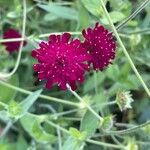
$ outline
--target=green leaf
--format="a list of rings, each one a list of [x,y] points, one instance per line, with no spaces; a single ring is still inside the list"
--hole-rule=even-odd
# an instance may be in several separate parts
[[[20,118],[26,114],[27,113],[29,109],[37,99],[42,91],[43,90],[39,90],[35,92],[34,92],[30,95],[24,100],[20,103],[18,103],[14,101],[9,104],[8,108],[8,112],[9,116],[15,119],[16,120]]]
[[[50,13],[54,14],[56,16],[66,19],[74,20],[78,20],[78,13],[75,9],[68,7],[58,5],[54,4],[45,5],[41,4],[38,4],[38,8],[39,7]]]
[[[21,134],[18,138],[16,146],[16,150],[27,150],[28,146],[27,142],[26,141],[22,135]]]
[[[81,0],[81,1],[85,7],[89,12],[95,16],[97,16],[97,17],[101,15],[102,15],[102,11],[103,13],[100,2],[99,0]]]
[[[51,143],[55,142],[56,139],[54,135],[47,133],[44,129],[43,127],[42,129],[41,122],[44,120],[39,117],[41,116],[37,116],[32,114],[27,113],[29,114],[27,114],[20,119],[20,121],[23,127],[28,133],[29,135],[33,137],[36,141],[44,143],[49,143],[47,142]]]
[[[24,115],[28,112],[29,109],[37,99],[41,93],[42,91],[42,89],[39,90],[34,92],[30,95],[24,100],[19,104],[21,108],[21,112],[23,116]]]
[[[70,134],[75,138],[78,140],[82,140],[81,141],[85,140],[86,134],[85,132],[81,132],[75,128],[70,127],[72,128],[69,129]]]
[[[68,138],[65,142],[62,148],[62,150],[83,150],[84,144],[84,142],[82,142],[70,136],[69,138],[68,136]]]
[[[16,96],[16,91],[12,90],[12,89],[7,87],[0,84],[0,101],[1,101],[8,104],[13,98],[14,100],[15,94]],[[7,82],[10,84],[15,85],[13,86],[18,86],[19,85],[18,76],[17,75],[13,75]]]
[[[90,75],[89,77],[84,84],[84,89],[83,87],[84,93],[90,92],[88,91],[94,90],[95,86],[94,82],[95,84],[94,73],[91,77]],[[99,72],[96,74],[97,78],[97,86],[102,85],[100,84],[104,81],[105,77],[104,73]]]
[[[80,129],[80,131],[85,131],[87,135],[87,137],[88,137],[92,136],[95,132],[95,131],[98,127],[99,126],[99,122],[98,118],[93,115],[90,111],[87,111],[82,119]]]
[[[119,73],[120,73],[118,65],[111,65],[111,67],[110,65],[108,69],[107,67],[106,73],[107,77],[109,77],[111,79],[115,81],[118,81]]]
[[[109,14],[111,18],[111,20],[114,22],[112,23],[116,23],[124,19],[125,17],[126,16],[122,13],[118,11],[112,11],[114,12],[110,12]],[[103,18],[100,20],[104,23],[102,24],[109,24],[109,23],[106,17],[104,15]]]

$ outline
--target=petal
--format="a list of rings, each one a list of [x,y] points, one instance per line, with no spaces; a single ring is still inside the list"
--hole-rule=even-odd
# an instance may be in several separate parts
[[[72,41],[71,44],[72,46],[77,47],[78,47],[81,43],[79,39],[76,39]]]
[[[36,58],[37,54],[38,56],[39,54],[37,50],[33,50],[31,53],[31,56],[35,58]]]
[[[55,43],[56,41],[56,35],[51,35],[50,34],[49,39],[51,43]]]
[[[70,39],[71,35],[70,33],[64,33],[62,36],[62,42],[67,43],[68,43],[69,39]]]

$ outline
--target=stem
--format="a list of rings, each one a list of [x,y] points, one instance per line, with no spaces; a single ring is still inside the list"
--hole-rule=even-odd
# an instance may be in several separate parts
[[[84,107],[86,107],[90,110],[88,111],[92,111],[90,112],[92,113],[101,121],[104,119],[96,113],[95,110],[92,109],[90,105],[85,102],[74,90],[73,92],[69,86],[68,87],[69,91],[82,103],[86,106]]]
[[[95,91],[96,96],[98,94],[98,90],[97,79],[97,72],[94,72],[94,79]]]
[[[135,66],[126,49],[121,39],[118,34],[116,29],[111,19],[107,10],[103,1],[104,0],[100,0],[102,7],[109,22],[116,37],[122,49],[130,64],[137,77],[141,83],[143,87],[147,93],[150,98],[150,92],[148,88],[142,78]]]
[[[9,107],[8,106],[8,105],[0,101],[0,105],[4,107],[5,108]]]
[[[58,125],[50,121],[46,121],[46,122],[57,129],[58,129],[68,134],[70,134],[68,130],[62,127],[61,127]]]
[[[150,34],[150,28],[147,28],[145,29],[138,30],[136,31],[124,33],[128,35],[133,34]]]
[[[13,69],[10,73],[0,73],[0,78],[6,78],[11,76],[15,73],[18,68],[21,58],[22,50],[24,41],[21,41],[18,54],[17,60],[14,68]],[[27,13],[26,6],[26,0],[23,0],[23,17],[22,32],[22,39],[24,39],[25,35],[26,21],[26,11]]]
[[[81,106],[77,103],[70,102],[69,100],[65,100],[53,97],[44,95],[41,94],[39,97],[44,99],[49,100],[51,101],[60,103],[73,106],[75,107],[79,107]],[[20,92],[28,95],[32,94],[33,92],[20,88],[12,85],[1,80],[0,79],[0,84],[1,84],[7,87]]]
[[[127,22],[135,17],[136,17],[137,14],[141,11],[149,4],[150,0],[145,0],[132,14],[126,19],[116,27],[116,30],[120,30],[123,26],[124,27],[125,24],[127,24]]]
[[[65,31],[63,32],[58,32],[50,33],[42,34],[38,36],[39,38],[48,37],[53,34],[58,35],[63,34]],[[79,31],[80,32],[70,32],[66,31],[68,33],[70,33],[72,35],[80,35],[83,34]]]
[[[86,142],[98,145],[108,147],[119,149],[126,149],[123,147],[118,145],[106,143],[93,140],[88,139],[87,141],[86,139]],[[70,134],[69,131],[62,127],[61,127],[58,125],[50,121],[45,120],[47,121],[46,122],[57,129],[58,129],[68,134]]]
[[[118,145],[106,143],[98,141],[96,141],[88,139],[89,140],[85,140],[89,143],[90,143],[102,146],[114,148],[119,149],[121,150],[122,149],[126,150],[125,149],[125,147]]]
[[[26,39],[24,38],[12,38],[10,39],[0,39],[0,43],[15,42],[20,41],[24,41]]]
[[[150,124],[150,121],[147,121],[147,122],[137,126],[130,128],[125,130],[115,131],[106,132],[106,134],[116,135],[121,134],[129,134],[129,133],[137,131],[137,130],[142,128]]]
[[[11,127],[12,126],[12,122],[10,121],[9,121],[6,126],[2,132],[0,136],[0,139],[2,139],[7,133]]]
[[[58,141],[58,144],[59,150],[62,150],[62,146],[61,133],[59,128],[57,128]]]

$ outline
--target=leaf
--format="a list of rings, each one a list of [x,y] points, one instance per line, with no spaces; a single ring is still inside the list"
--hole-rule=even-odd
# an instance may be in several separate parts
[[[43,127],[42,129],[41,123],[43,120],[38,116],[31,114],[27,113],[29,114],[27,114],[20,119],[20,121],[23,127],[28,133],[29,135],[33,137],[36,141],[44,143],[49,143],[47,142],[51,143],[55,142],[56,139],[55,136],[46,132],[45,131]]]
[[[22,135],[19,135],[16,146],[16,150],[27,150],[28,146],[27,142],[26,141]]]
[[[15,118],[16,121],[18,119],[25,115],[28,111],[29,109],[37,99],[42,91],[43,90],[39,90],[35,92],[34,92],[30,95],[24,100],[20,103],[18,103],[14,101],[9,104],[8,109],[8,113],[10,117]]]
[[[126,16],[122,13],[118,11],[113,11],[109,13],[110,16],[112,21],[114,22],[112,23],[116,23],[124,19],[125,17]],[[102,24],[109,24],[109,22],[105,16],[103,16],[104,17],[100,20],[104,23]]]
[[[90,76],[84,84],[84,89],[83,87],[84,93],[90,92],[88,91],[94,90],[95,86],[94,82],[95,83],[94,75],[93,75],[91,76]],[[105,77],[104,73],[99,72],[96,74],[97,78],[97,86],[102,85],[100,84],[104,81]]]
[[[95,132],[95,131],[98,127],[99,126],[99,122],[98,118],[93,115],[90,111],[87,111],[82,119],[80,127],[80,131],[85,131],[87,135],[87,137],[91,137]]]
[[[59,18],[55,15],[50,13],[49,13],[45,15],[44,18],[45,21],[53,21]]]
[[[85,7],[82,5],[81,1],[77,1],[79,13],[79,25],[78,29],[79,31],[84,29],[82,28],[88,28],[88,27],[90,24],[90,19],[89,14]]]
[[[42,8],[44,10],[57,16],[65,19],[74,20],[78,20],[78,13],[75,9],[68,7],[58,5],[54,4],[45,5],[41,4],[38,4],[38,7]]]
[[[89,12],[95,16],[97,16],[97,17],[101,15],[102,15],[102,11],[103,13],[100,2],[99,0],[81,0],[81,1],[85,7]]]
[[[111,65],[110,67],[109,65],[109,69],[108,67],[106,71],[106,76],[115,81],[118,81],[119,73],[120,73],[118,65]]]
[[[82,142],[70,136],[69,138],[68,136],[68,138],[65,142],[62,148],[62,150],[83,150],[84,144],[84,142]]]
[[[85,132],[81,132],[75,128],[72,128],[72,126],[69,130],[69,132],[72,136],[78,140],[83,141],[84,141],[86,137],[86,133]]]
[[[14,100],[15,94],[16,96],[16,91],[12,90],[12,89],[7,87],[0,84],[0,101],[1,101],[8,104],[13,98]],[[13,75],[7,82],[10,84],[15,85],[13,86],[18,86],[19,85],[18,76],[17,75]]]
[[[21,108],[21,112],[23,116],[24,115],[28,112],[29,109],[37,99],[41,93],[42,91],[42,89],[39,90],[34,92],[30,95],[24,100],[19,104]]]

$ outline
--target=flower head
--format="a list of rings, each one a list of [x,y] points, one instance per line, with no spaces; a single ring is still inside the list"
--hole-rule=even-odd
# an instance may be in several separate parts
[[[111,32],[110,32],[101,25],[100,26],[97,22],[94,28],[95,29],[89,28],[88,28],[86,32],[85,28],[82,32],[83,36],[84,36],[85,40],[83,43],[83,45],[88,51],[91,54],[92,58],[89,62],[91,64],[93,64],[94,69],[97,70],[102,70],[110,64],[115,57],[116,42],[115,41],[113,37]]]
[[[71,36],[69,33],[65,33],[61,36],[62,35],[50,35],[49,40],[48,42],[41,42],[38,49],[32,51],[32,57],[36,58],[38,60],[38,64],[35,64],[33,67],[34,71],[38,72],[38,78],[41,80],[46,80],[46,88],[50,89],[54,84],[58,84],[58,85],[62,90],[66,90],[66,83],[70,86],[72,90],[76,90],[76,82],[83,82],[84,80],[84,72],[89,69],[88,63],[87,65],[85,61],[89,61],[90,57],[90,56],[87,52],[82,46],[80,40],[76,39],[75,40],[71,39],[70,41]]]
[[[15,52],[13,51],[18,51],[20,46],[20,43],[22,42],[19,41],[15,42],[7,42],[1,43],[6,46],[6,50],[10,53]],[[4,31],[3,38],[5,39],[20,38],[21,38],[21,34],[16,30],[14,29],[11,29],[7,30],[5,33]],[[23,46],[27,45],[26,44],[26,41],[24,41]]]

